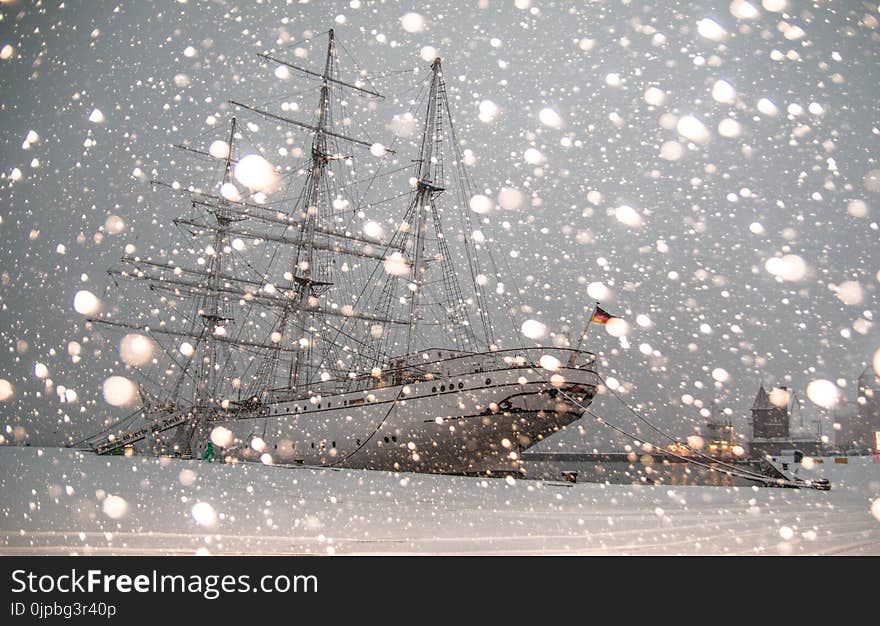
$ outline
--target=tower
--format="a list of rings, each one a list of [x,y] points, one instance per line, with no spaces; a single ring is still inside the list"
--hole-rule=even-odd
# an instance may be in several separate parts
[[[785,387],[779,388],[784,394],[779,396],[784,399],[780,406],[772,402],[770,396],[761,384],[751,410],[753,419],[752,424],[753,428],[752,439],[777,438],[789,438],[790,434],[789,426],[788,393]]]
[[[874,448],[875,444],[876,432],[880,431],[880,379],[869,364],[858,378],[858,417],[852,435],[857,446],[868,448]]]

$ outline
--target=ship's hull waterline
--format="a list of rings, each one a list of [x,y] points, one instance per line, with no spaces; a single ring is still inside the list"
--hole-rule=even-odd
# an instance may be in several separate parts
[[[507,473],[521,471],[520,453],[580,418],[600,385],[597,373],[587,366],[561,367],[553,373],[524,363],[495,368],[481,367],[482,354],[433,362],[434,369],[444,373],[431,379],[269,404],[251,417],[210,421],[197,439],[194,454],[203,457],[215,428],[222,427],[228,444],[215,450],[218,457],[228,459],[364,469],[466,474]]]

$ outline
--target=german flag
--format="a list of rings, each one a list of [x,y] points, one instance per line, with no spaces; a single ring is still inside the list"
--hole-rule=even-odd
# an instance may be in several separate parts
[[[614,317],[599,307],[597,305],[589,321],[593,323],[605,324],[612,318]]]

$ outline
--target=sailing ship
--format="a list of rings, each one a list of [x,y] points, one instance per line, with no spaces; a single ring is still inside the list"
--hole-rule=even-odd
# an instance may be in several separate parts
[[[230,105],[273,126],[289,146],[294,133],[305,132],[311,141],[303,166],[268,171],[268,178],[288,177],[295,192],[277,201],[259,184],[249,182],[246,167],[263,157],[243,156],[238,144],[260,125],[232,120],[227,142],[204,149],[180,146],[217,166],[220,178],[208,191],[153,182],[185,197],[195,215],[174,219],[188,241],[152,256],[127,255],[110,272],[115,280],[145,284],[158,301],[141,320],[124,321],[105,315],[91,319],[95,324],[126,329],[155,343],[169,363],[155,389],[142,382],[138,410],[87,441],[99,455],[133,450],[195,458],[212,458],[281,464],[463,474],[520,473],[522,452],[581,417],[599,387],[594,355],[579,347],[503,347],[496,338],[488,289],[494,283],[494,296],[506,293],[488,238],[476,229],[468,202],[475,194],[456,136],[440,58],[433,60],[418,106],[421,133],[407,188],[392,198],[405,207],[401,218],[377,213],[388,201],[367,202],[365,197],[396,152],[382,144],[350,136],[349,94],[376,100],[382,98],[362,72],[355,80],[340,75],[338,45],[331,29],[320,72],[268,54],[259,55],[284,77],[291,71],[317,83],[318,100],[313,119],[304,122],[287,116],[297,105],[282,105],[282,114],[231,100]],[[373,176],[359,181],[354,171],[363,149]]]

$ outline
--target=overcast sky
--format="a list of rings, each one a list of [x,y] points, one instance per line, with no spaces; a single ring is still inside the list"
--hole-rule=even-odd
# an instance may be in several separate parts
[[[337,37],[389,96],[364,124],[374,138],[388,133],[383,124],[409,110],[413,78],[426,72],[433,48],[442,56],[460,138],[477,158],[471,172],[479,189],[494,199],[503,188],[519,189],[527,199],[518,209],[496,209],[489,226],[509,264],[523,319],[539,319],[554,333],[578,332],[596,297],[631,327],[622,339],[593,326],[586,347],[602,355],[601,373],[616,380],[628,402],[641,405],[665,430],[682,437],[704,422],[699,409],[727,409],[741,433],[759,383],[789,385],[803,398],[805,426],[824,412],[806,396],[807,384],[823,379],[840,385],[843,398],[855,399],[854,381],[880,347],[877,325],[880,188],[878,97],[880,93],[880,15],[875,2],[665,2],[552,2],[541,0],[469,0],[458,2],[149,2],[0,2],[0,334],[2,338],[0,427],[24,427],[34,443],[60,443],[98,431],[106,419],[126,413],[103,402],[101,384],[111,374],[133,375],[118,358],[118,338],[88,330],[71,302],[81,288],[113,300],[105,271],[130,243],[140,249],[176,234],[166,227],[181,205],[149,192],[150,177],[188,182],[199,173],[170,144],[197,138],[223,138],[230,98],[262,103],[291,90],[255,54],[288,47],[308,32],[336,29]],[[569,446],[590,449],[605,436],[587,421],[561,437]],[[634,428],[633,419],[618,403],[604,399],[595,408],[610,421]],[[508,343],[526,342],[517,329],[504,328]],[[75,402],[61,402],[58,386],[76,391]],[[121,217],[122,232],[106,228],[109,215]],[[82,345],[78,363],[68,353],[73,341]],[[312,54],[301,62],[315,68],[320,61]]]

